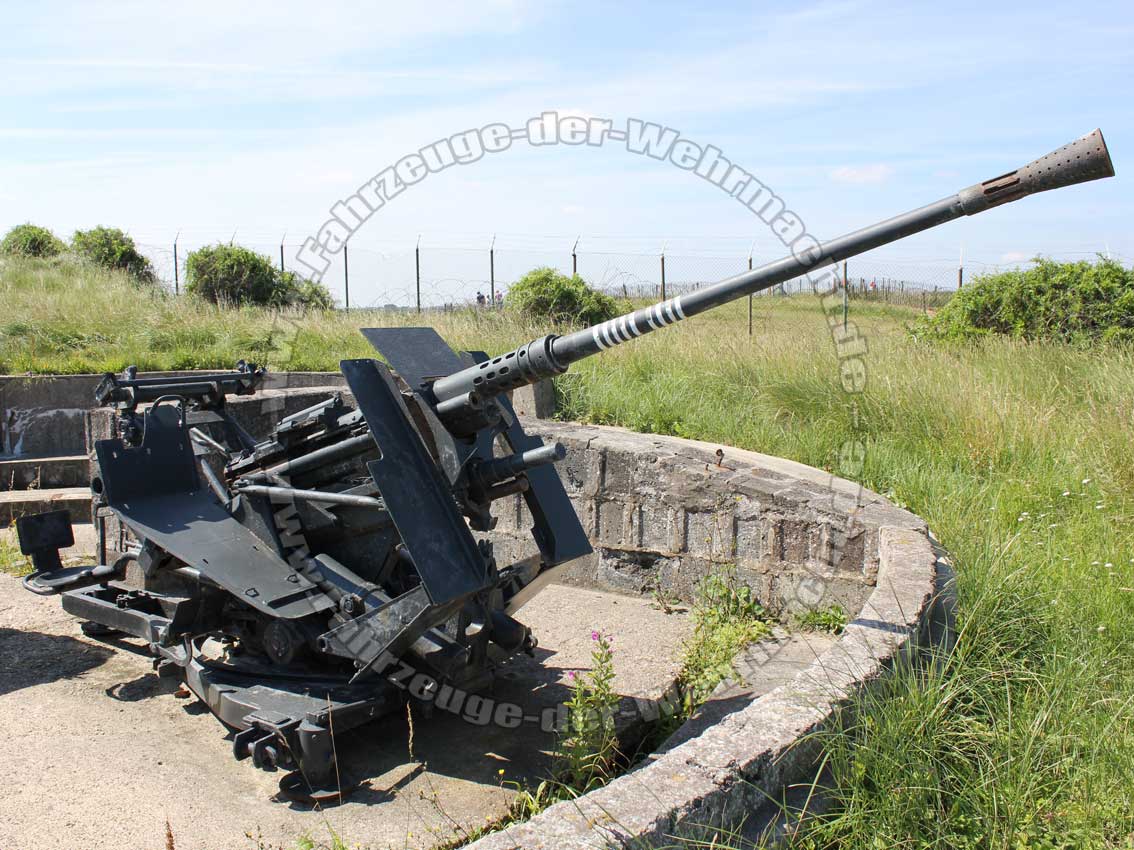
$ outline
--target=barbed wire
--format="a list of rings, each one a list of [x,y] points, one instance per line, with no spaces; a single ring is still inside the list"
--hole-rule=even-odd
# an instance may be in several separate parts
[[[734,237],[718,237],[715,247],[730,243],[738,249],[735,254],[666,250],[662,239],[657,252],[607,250],[606,244],[631,237],[576,236],[560,248],[527,244],[514,233],[503,243],[486,240],[482,248],[445,244],[435,235],[419,241],[370,241],[364,244],[349,243],[345,254],[331,255],[331,264],[321,279],[341,305],[353,307],[438,308],[494,301],[531,269],[548,266],[564,274],[578,273],[593,287],[617,296],[638,299],[661,298],[663,285],[667,296],[681,294],[734,276],[777,256],[753,256],[751,240],[744,246]],[[898,300],[906,293],[949,293],[975,276],[1025,266],[1029,261],[1005,263],[965,258],[963,270],[958,259],[909,258],[872,252],[847,261],[847,282],[851,297]],[[186,281],[186,263],[191,251],[220,242],[238,244],[270,257],[279,267],[303,273],[294,256],[301,246],[298,241],[270,237],[268,231],[238,228],[221,238],[217,229],[183,230],[165,244],[151,238],[138,242],[138,249],[149,258],[159,279],[171,289],[182,290]],[[1128,264],[1132,258],[1104,250],[1075,250],[1052,255],[1056,259],[1078,260],[1104,254]],[[783,296],[812,292],[804,280],[793,280],[776,287],[771,294]],[[452,235],[454,241],[469,240],[467,235]]]

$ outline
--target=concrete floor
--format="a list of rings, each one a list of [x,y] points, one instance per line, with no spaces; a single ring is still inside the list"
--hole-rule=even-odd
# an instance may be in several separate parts
[[[414,760],[407,753],[407,718],[393,715],[338,737],[338,749],[343,775],[360,786],[344,805],[324,811],[273,800],[279,776],[233,760],[227,731],[199,703],[173,694],[174,685],[153,675],[149,657],[134,643],[106,644],[87,639],[55,599],[33,596],[8,575],[0,575],[0,756],[7,778],[0,786],[0,850],[71,847],[151,850],[166,845],[167,824],[178,850],[293,847],[302,835],[329,842],[332,829],[351,847],[428,847],[503,812],[514,791],[503,783],[544,776],[554,736],[528,721],[515,730],[484,726],[439,711],[430,719],[414,717]],[[658,696],[672,681],[690,623],[682,614],[665,614],[643,599],[551,585],[522,609],[517,618],[532,626],[540,641],[535,662],[523,656],[503,666],[493,696],[518,703],[531,718],[566,698],[567,672],[589,666],[592,628],[614,634],[617,690],[628,696]]]

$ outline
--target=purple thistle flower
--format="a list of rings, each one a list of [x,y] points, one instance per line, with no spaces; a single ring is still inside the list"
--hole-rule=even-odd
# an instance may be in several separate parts
[[[591,635],[591,641],[598,641],[600,638],[600,633],[596,630],[592,630]]]

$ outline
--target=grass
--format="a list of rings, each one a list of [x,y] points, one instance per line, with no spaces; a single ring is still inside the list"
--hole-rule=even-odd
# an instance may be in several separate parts
[[[0,302],[5,306],[0,321],[0,374],[65,374],[115,372],[133,364],[143,371],[230,367],[242,357],[277,370],[337,371],[340,359],[375,355],[357,328],[372,325],[421,325],[421,318],[411,312],[352,311],[305,314],[298,310],[278,312],[256,307],[225,308],[191,297],[176,298],[162,290],[134,284],[124,273],[106,270],[65,257],[48,260],[0,260]],[[428,318],[455,347],[501,349],[534,337],[543,329],[520,324],[497,311],[466,309],[452,312],[429,314]]]
[[[15,531],[14,522],[10,528],[0,528],[0,572],[20,577],[30,574],[32,570],[29,558],[21,553]]]
[[[683,663],[677,678],[685,703],[684,711],[674,720],[679,720],[690,714],[706,700],[719,683],[735,673],[733,663],[738,651],[770,634],[772,619],[754,597],[749,587],[738,580],[733,569],[709,576],[698,587],[698,597],[691,611],[693,632],[683,649]]]
[[[864,393],[851,398],[839,387],[836,355],[815,299],[756,298],[756,335],[748,337],[746,304],[726,307],[580,363],[558,382],[565,417],[711,441],[783,456],[838,472],[842,446],[857,439],[868,449],[859,480],[926,518],[956,562],[960,633],[954,651],[925,670],[904,670],[869,696],[844,733],[826,736],[834,809],[793,840],[800,848],[1134,848],[1134,483],[1134,349],[1115,347],[1090,351],[1001,339],[948,347],[917,343],[904,331],[917,312],[893,305],[852,301],[851,317],[868,340],[868,382]],[[145,369],[229,365],[262,349],[276,368],[333,369],[340,358],[370,353],[356,328],[366,324],[415,322],[413,314],[334,314],[303,319],[289,353],[277,346],[291,319],[253,310],[228,311],[138,292],[117,278],[46,261],[0,266],[0,296],[6,308],[0,329],[0,371],[102,371],[134,363]],[[424,316],[454,345],[499,352],[542,331],[489,310]]]
[[[847,613],[836,604],[828,607],[810,610],[797,615],[794,619],[795,626],[806,631],[814,631],[837,635],[842,633],[848,621]]]

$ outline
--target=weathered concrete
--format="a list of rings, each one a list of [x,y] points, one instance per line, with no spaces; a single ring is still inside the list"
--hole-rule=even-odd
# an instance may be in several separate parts
[[[550,418],[555,415],[557,400],[555,387],[553,382],[549,380],[543,380],[531,385],[518,388],[510,394],[512,405],[517,414],[522,417],[542,419]]]
[[[248,832],[270,847],[292,847],[303,833],[328,842],[330,825],[352,846],[421,848],[483,824],[486,817],[502,814],[515,791],[512,781],[539,781],[546,773],[555,736],[544,723],[569,694],[568,673],[590,668],[591,629],[616,632],[615,689],[622,695],[653,700],[673,681],[689,623],[681,614],[665,614],[643,599],[551,586],[524,607],[523,616],[538,634],[537,662],[522,656],[504,664],[491,696],[496,702],[467,708],[463,717],[436,710],[430,719],[414,714],[413,759],[407,751],[407,719],[400,713],[339,736],[338,747],[345,782],[362,784],[346,804],[325,813],[272,800],[280,774],[265,773],[232,758],[230,736],[199,703],[175,696],[174,685],[153,675],[150,657],[136,641],[98,642],[84,636],[55,599],[33,596],[11,577],[0,574],[0,760],[10,774],[25,781],[4,783],[0,792],[0,849],[47,850],[69,847],[151,850],[164,845],[167,820],[179,850],[258,846],[244,836]],[[478,721],[504,700],[518,706],[524,719],[516,729]]]
[[[73,487],[86,486],[89,482],[89,470],[88,457],[84,454],[62,456],[26,458],[0,460],[0,491]]]
[[[91,495],[88,487],[0,491],[0,526],[7,526],[20,516],[61,509],[69,510],[74,521],[85,521],[90,518],[91,504]]]
[[[549,441],[558,440],[569,448],[559,471],[581,521],[595,546],[595,555],[571,564],[563,581],[633,593],[655,593],[690,601],[700,581],[711,572],[735,563],[740,575],[766,604],[777,610],[795,611],[837,604],[852,612],[859,609],[875,582],[878,566],[878,535],[881,524],[896,524],[924,531],[923,521],[859,486],[797,463],[753,452],[670,437],[638,434],[621,429],[544,421],[525,421],[525,427]],[[500,522],[492,535],[501,561],[515,560],[535,551],[527,530],[531,521],[521,496],[515,496],[508,505],[496,504]]]
[[[94,390],[103,377],[100,373],[58,376],[0,376],[0,456],[31,456],[42,457],[79,454],[86,451],[87,422],[86,415],[94,403]],[[300,372],[270,373],[266,385],[277,392],[316,386],[344,386],[345,382],[340,373]],[[192,371],[146,372],[150,376],[177,376],[199,374]]]
[[[926,634],[935,592],[936,557],[922,528],[882,526],[878,530],[877,584],[840,639],[786,683],[752,699],[701,732],[646,762],[642,767],[577,800],[553,806],[530,821],[467,845],[478,850],[497,850],[595,847],[672,846],[675,836],[694,836],[707,841],[716,830],[736,828],[768,801],[780,799],[786,786],[813,777],[817,754],[806,735],[838,720],[838,709],[882,676]]]

